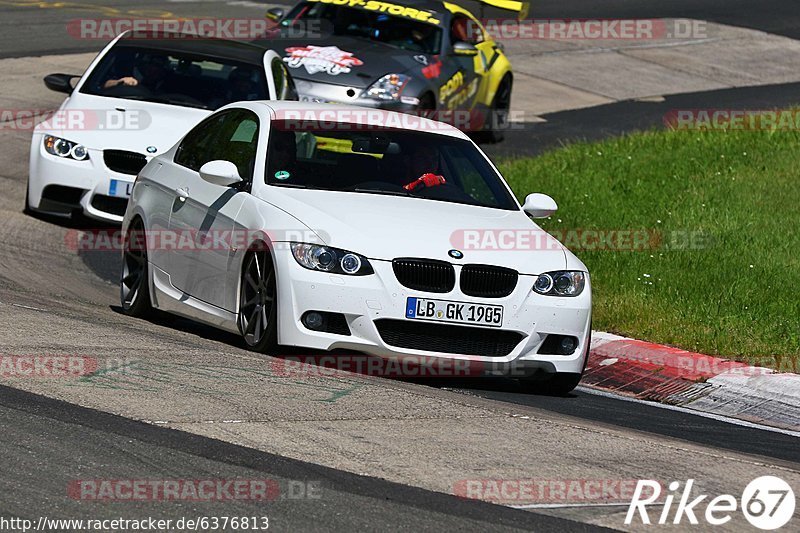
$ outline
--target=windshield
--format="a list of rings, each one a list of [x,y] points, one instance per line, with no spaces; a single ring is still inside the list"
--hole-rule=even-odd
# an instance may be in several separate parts
[[[335,35],[361,38],[390,45],[401,49],[429,54],[439,54],[442,32],[438,25],[438,14],[424,10],[408,8],[396,10],[374,11],[369,9],[373,4],[378,7],[389,5],[376,2],[368,2],[359,8],[315,2],[307,2],[297,5],[281,23],[284,27],[296,23],[306,21],[322,21],[321,29],[330,31]],[[390,11],[400,13],[399,15],[390,14]]]
[[[262,67],[214,57],[190,55],[153,49],[128,46],[115,46],[99,63],[83,86],[81,92],[94,95],[162,103],[213,110],[235,101],[268,99],[268,92]]]
[[[469,141],[431,133],[340,123],[326,123],[324,129],[309,127],[298,128],[296,122],[276,120],[271,123],[266,180],[269,185],[371,194],[397,195],[510,210],[518,208],[502,180],[485,158]]]

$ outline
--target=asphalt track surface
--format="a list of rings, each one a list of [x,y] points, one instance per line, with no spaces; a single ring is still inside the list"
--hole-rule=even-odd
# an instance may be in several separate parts
[[[80,510],[80,502],[64,503],[63,494],[67,480],[79,477],[81,469],[102,468],[106,478],[143,477],[169,477],[178,471],[185,478],[267,477],[278,480],[321,480],[326,495],[322,502],[283,500],[270,505],[268,514],[275,529],[330,530],[368,529],[455,530],[533,529],[537,531],[579,531],[588,528],[579,523],[472,501],[302,462],[183,432],[161,428],[0,385],[0,473],[0,516],[34,517],[49,512],[68,516]],[[590,394],[580,389],[568,399],[523,394],[512,381],[496,380],[483,382],[429,383],[425,386],[441,387],[514,405],[522,405],[593,423],[632,430],[633,434],[666,436],[715,450],[740,452],[796,470],[800,464],[800,449],[794,436],[699,417],[694,414]],[[507,142],[491,150],[495,156],[537,152],[570,139],[593,139],[658,126],[665,110],[681,107],[778,107],[797,103],[799,83],[671,96],[661,103],[626,102],[547,116],[548,122],[526,131],[511,134]],[[794,37],[800,35],[800,9],[791,2],[772,1],[755,4],[741,1],[593,2],[539,2],[534,17],[690,17],[755,28]],[[61,9],[38,9],[33,15],[28,8],[0,0],[0,58],[94,50],[98,43],[78,43],[63,34],[64,22],[81,14]],[[220,514],[252,514],[253,504],[227,503],[216,507],[173,504],[146,508],[111,506],[93,509],[96,517],[157,515],[162,518]],[[206,15],[214,12],[206,2],[103,2],[119,11],[162,9],[177,14]],[[83,254],[80,259],[101,280],[116,281],[118,264],[107,254]],[[187,321],[176,320],[166,326],[223,345],[237,342],[233,336],[213,333]],[[46,220],[54,229],[75,226],[60,221]],[[41,250],[41,264],[48,264],[50,250]],[[15,252],[0,249],[0,258]],[[102,291],[113,298],[113,286]],[[241,8],[243,14],[252,15],[252,8]],[[91,16],[112,16],[107,10]],[[10,286],[3,276],[1,287]]]
[[[403,531],[442,531],[446,530],[572,532],[588,531],[595,528],[575,522],[405,486],[260,452],[224,442],[166,429],[0,386],[0,425],[5,428],[0,437],[0,451],[3,458],[0,480],[4,495],[0,500],[0,516],[26,518],[36,523],[40,516],[80,516],[83,502],[61,498],[57,509],[51,504],[55,497],[64,495],[70,479],[80,478],[80,472],[94,467],[101,469],[109,479],[177,478],[202,480],[213,479],[254,479],[275,481],[282,495],[269,502],[225,501],[199,505],[188,502],[150,502],[145,510],[140,504],[119,502],[93,508],[92,519],[116,518],[122,515],[128,519],[152,517],[172,519],[219,516],[269,516],[270,530],[287,531],[353,531],[391,529]],[[312,487],[317,498],[294,498],[303,490],[289,487],[289,480],[297,487]],[[31,471],[37,472],[35,483],[31,483]]]

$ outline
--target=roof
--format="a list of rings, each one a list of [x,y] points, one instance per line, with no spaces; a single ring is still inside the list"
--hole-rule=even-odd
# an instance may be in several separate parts
[[[205,38],[175,33],[173,38],[138,38],[129,32],[117,42],[116,46],[143,48],[178,53],[191,54],[239,61],[258,65],[262,64],[264,53],[269,49],[263,46],[245,42],[223,39]]]

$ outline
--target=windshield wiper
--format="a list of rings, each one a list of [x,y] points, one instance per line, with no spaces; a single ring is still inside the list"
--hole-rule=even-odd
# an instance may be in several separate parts
[[[184,100],[167,98],[154,97],[150,97],[149,100],[156,103],[161,103],[173,105],[177,105],[194,108],[201,109],[210,109],[207,105],[200,103],[196,103]]]
[[[127,99],[131,100],[176,105],[200,109],[210,109],[206,104],[198,104],[182,100],[156,97],[149,95],[127,95],[123,96],[109,95],[105,95],[115,98]]]
[[[404,191],[393,191],[380,189],[366,188],[356,188],[352,191],[362,193],[370,193],[387,195],[408,197],[412,196],[410,192]]]
[[[304,189],[325,190],[329,190],[322,187],[307,184],[291,183],[272,182],[268,182],[268,185],[279,187],[289,188]]]

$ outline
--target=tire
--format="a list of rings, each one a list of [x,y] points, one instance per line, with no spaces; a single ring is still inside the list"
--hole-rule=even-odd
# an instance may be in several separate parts
[[[263,353],[273,352],[277,346],[277,287],[274,267],[269,250],[265,247],[251,250],[245,256],[241,275],[239,301],[239,308],[237,320],[240,332],[248,349]]]
[[[23,210],[23,214],[30,215],[34,214],[33,213],[29,206],[30,205],[29,198],[29,188],[26,184],[26,191],[25,202]]]
[[[144,224],[140,218],[136,218],[131,224],[125,237],[123,252],[123,262],[120,280],[120,295],[121,305],[125,314],[140,318],[147,318],[153,315],[153,308],[151,303],[147,249],[145,237]]]
[[[486,133],[486,138],[489,143],[498,143],[504,140],[510,106],[512,86],[512,78],[507,74],[503,79],[499,85],[490,109],[491,115],[489,124]],[[496,129],[492,129],[495,125],[500,126]]]

